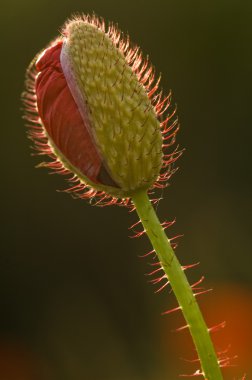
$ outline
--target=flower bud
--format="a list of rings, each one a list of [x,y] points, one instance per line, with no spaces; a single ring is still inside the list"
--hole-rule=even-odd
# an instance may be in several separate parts
[[[179,152],[164,156],[162,148],[165,139],[172,143],[177,132],[176,120],[170,125],[171,113],[165,120],[161,117],[170,104],[170,93],[166,98],[162,98],[162,93],[157,94],[159,80],[155,84],[153,69],[142,56],[137,47],[130,47],[129,39],[122,36],[112,24],[106,32],[104,23],[93,16],[83,16],[66,23],[61,36],[57,39],[35,59],[28,70],[24,100],[27,119],[33,124],[30,135],[40,153],[53,157],[53,161],[44,165],[64,173],[73,172],[73,178],[79,181],[74,190],[88,189],[84,196],[102,195],[103,197],[112,196],[113,199],[130,197],[139,190],[148,189],[158,184],[158,180],[165,181],[171,174],[170,170],[160,173],[162,168],[167,168],[177,158]]]

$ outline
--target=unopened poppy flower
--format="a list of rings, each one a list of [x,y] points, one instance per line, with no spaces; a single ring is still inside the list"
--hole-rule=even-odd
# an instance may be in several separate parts
[[[170,164],[176,160],[181,152],[165,155],[163,149],[174,142],[178,128],[176,119],[170,122],[175,112],[171,111],[166,117],[162,116],[170,104],[170,94],[165,98],[159,90],[159,77],[156,82],[153,68],[137,47],[131,45],[128,37],[124,37],[112,24],[105,30],[104,22],[95,17],[84,16],[70,20],[63,28],[61,36],[55,40],[34,59],[28,70],[24,98],[27,118],[31,124],[30,135],[40,153],[53,157],[53,162],[44,165],[65,173],[72,172],[79,183],[73,190],[84,190],[83,196],[102,196],[105,200],[109,195],[113,198],[127,198],[140,189],[148,189],[154,186],[160,187],[168,179],[172,172]]]
[[[159,89],[160,76],[155,80],[154,69],[143,56],[138,47],[132,45],[112,23],[106,28],[103,20],[93,16],[81,16],[72,19],[65,24],[59,37],[34,58],[27,72],[26,90],[23,96],[26,118],[29,122],[29,134],[39,154],[50,156],[52,161],[41,164],[64,174],[72,174],[70,180],[76,184],[69,189],[84,198],[98,198],[96,203],[134,205],[154,249],[151,253],[155,253],[159,261],[155,263],[155,269],[150,275],[160,275],[153,283],[166,282],[160,289],[171,286],[180,305],[164,314],[180,309],[185,318],[198,353],[201,369],[196,370],[195,375],[201,375],[208,380],[222,380],[219,363],[206,325],[195,298],[196,284],[190,286],[183,271],[192,266],[181,267],[175,255],[171,241],[167,237],[163,230],[173,222],[160,223],[147,195],[148,190],[154,187],[164,187],[174,171],[173,164],[182,153],[178,149],[165,153],[166,149],[173,145],[178,128],[175,111],[170,109],[171,94],[164,96]]]

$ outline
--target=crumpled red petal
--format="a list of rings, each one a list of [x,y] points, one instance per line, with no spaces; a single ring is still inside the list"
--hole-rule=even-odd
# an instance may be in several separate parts
[[[36,90],[38,113],[49,136],[59,151],[66,157],[68,161],[82,172],[87,177],[95,183],[100,183],[97,178],[102,166],[102,161],[98,153],[91,136],[84,123],[80,113],[67,84],[60,62],[60,56],[62,45],[62,41],[58,41],[55,45],[45,50],[36,63],[36,68],[38,72],[35,85]]]

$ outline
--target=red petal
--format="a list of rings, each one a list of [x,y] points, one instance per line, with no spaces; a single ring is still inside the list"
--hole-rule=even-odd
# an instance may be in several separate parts
[[[66,157],[68,161],[82,172],[87,177],[96,184],[102,181],[97,180],[100,171],[104,171],[101,159],[99,155],[92,139],[84,123],[77,106],[73,98],[68,86],[60,64],[60,55],[63,41],[59,41],[53,46],[45,50],[36,63],[36,68],[39,74],[36,79],[36,87],[37,103],[39,115],[48,134],[61,153]]]

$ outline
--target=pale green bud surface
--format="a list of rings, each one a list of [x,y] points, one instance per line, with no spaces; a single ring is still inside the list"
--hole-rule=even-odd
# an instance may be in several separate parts
[[[125,56],[106,33],[93,25],[81,20],[70,21],[67,27],[67,37],[64,42],[62,52],[69,59],[72,72],[82,98],[85,102],[85,111],[89,129],[97,149],[101,156],[108,172],[118,187],[113,189],[112,196],[124,197],[131,196],[136,190],[150,188],[158,178],[162,164],[162,144],[163,140],[158,119],[154,108],[148,96],[147,90],[138,78]]]

